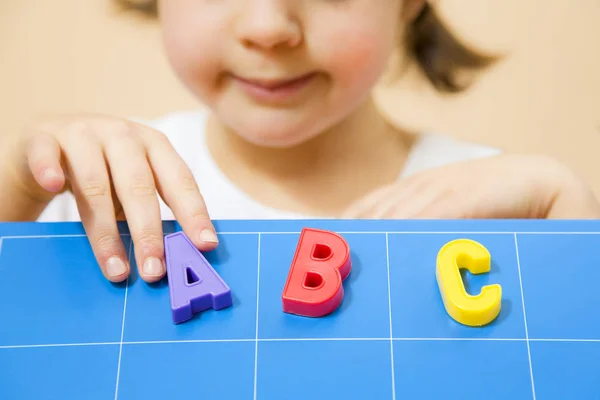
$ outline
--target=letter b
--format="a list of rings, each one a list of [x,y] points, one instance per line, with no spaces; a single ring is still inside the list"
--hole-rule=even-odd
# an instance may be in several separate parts
[[[305,228],[301,233],[294,257],[282,295],[283,310],[288,313],[311,317],[320,317],[331,313],[340,305],[344,294],[342,282],[349,275],[351,268],[350,250],[346,241],[336,233],[321,230]]]

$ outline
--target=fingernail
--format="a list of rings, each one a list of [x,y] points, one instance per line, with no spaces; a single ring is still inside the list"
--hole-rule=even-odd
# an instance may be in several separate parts
[[[42,174],[41,181],[42,179],[41,185],[47,190],[51,192],[55,192],[59,191],[62,187],[62,185],[58,186],[61,182],[61,177],[59,173],[54,169],[48,168]]]
[[[207,229],[202,230],[199,235],[199,240],[203,242],[205,242],[218,243],[218,239],[216,233],[212,230],[207,228]]]
[[[110,258],[109,258],[106,264],[106,271],[108,275],[112,277],[116,277],[124,274],[128,270],[125,264],[119,257],[115,256]]]
[[[143,268],[144,274],[150,276],[159,276],[163,274],[164,272],[164,267],[162,261],[155,257],[149,257],[145,262]]]
[[[43,180],[46,181],[59,177],[59,175],[55,170],[51,168],[48,168],[43,171],[42,176]]]

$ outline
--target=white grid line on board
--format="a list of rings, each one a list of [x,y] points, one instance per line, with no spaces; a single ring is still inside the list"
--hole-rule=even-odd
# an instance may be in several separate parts
[[[258,239],[257,272],[256,299],[256,311],[255,334],[255,343],[254,366],[254,375],[253,392],[253,396],[254,400],[256,400],[257,396],[257,383],[258,361],[258,347],[259,339],[258,335],[259,329],[259,305],[260,283],[260,268],[261,246],[261,235],[259,232]]]
[[[527,347],[529,370],[530,375],[531,385],[533,400],[536,400],[536,396],[535,389],[533,371],[532,366],[531,355],[527,322],[526,311],[524,297],[522,279],[520,262],[519,253],[519,249],[517,235],[515,232],[514,236],[514,240],[516,255],[518,273],[519,279],[521,300],[525,332],[525,336]]]
[[[323,337],[305,338],[258,338],[222,339],[188,339],[176,340],[130,341],[64,343],[32,344],[10,345],[0,345],[0,350],[5,349],[25,349],[32,348],[65,347],[106,346],[118,346],[176,344],[215,343],[266,342],[308,342],[331,341],[353,341],[357,342],[380,341],[389,342],[391,338],[387,337],[375,338],[377,337],[333,337],[331,338]],[[393,337],[392,341],[412,341],[425,342],[429,341],[433,342],[442,341],[481,341],[504,342],[545,342],[600,343],[600,339],[541,338],[507,338],[463,337],[416,337],[412,338],[400,337]]]
[[[386,232],[386,255],[387,277],[388,301],[389,320],[390,342],[390,351],[391,373],[392,395],[392,399],[395,400],[396,399],[395,386],[395,375],[394,358],[393,335],[392,315],[391,288],[390,270],[389,251],[389,236]]]
[[[126,316],[127,304],[128,292],[129,276],[125,283],[125,289],[123,310],[122,319],[120,338],[119,347],[119,352],[117,370],[115,389],[115,394],[114,399],[118,400],[119,386],[120,378],[121,364],[123,345]],[[132,257],[133,243],[134,242],[130,241],[128,256],[129,264],[133,266]]]

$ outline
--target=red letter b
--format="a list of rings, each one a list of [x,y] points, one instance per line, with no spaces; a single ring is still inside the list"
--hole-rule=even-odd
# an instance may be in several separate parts
[[[296,251],[283,292],[282,299],[284,312],[311,317],[318,317],[326,315],[334,311],[340,304],[344,295],[342,281],[350,274],[351,266],[350,251],[347,243],[341,236],[332,232],[306,228],[302,230]]]

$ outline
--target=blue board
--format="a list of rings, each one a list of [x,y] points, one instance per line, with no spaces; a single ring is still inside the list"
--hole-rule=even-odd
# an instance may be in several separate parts
[[[111,284],[102,277],[81,226],[76,223],[54,224],[0,224],[0,400],[84,399],[88,400],[177,399],[478,399],[590,399],[600,397],[600,222],[524,221],[216,221],[222,244],[206,256],[233,291],[233,307],[218,311],[208,311],[181,325],[172,324],[167,283],[147,284],[134,274],[126,284]],[[354,268],[345,283],[343,304],[331,316],[315,319],[282,313],[281,295],[302,227],[322,228],[340,233],[350,245]],[[484,284],[498,283],[504,288],[501,313],[491,325],[478,329],[457,324],[445,312],[435,278],[436,254],[442,245],[456,238],[472,238],[487,247],[492,257],[492,272],[479,276],[464,275],[469,292],[477,293]],[[165,234],[173,232],[176,226],[173,222],[164,222]],[[126,228],[122,225],[124,243],[131,245]]]

